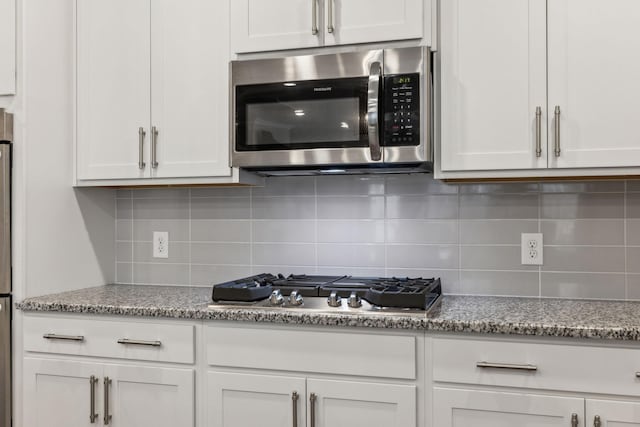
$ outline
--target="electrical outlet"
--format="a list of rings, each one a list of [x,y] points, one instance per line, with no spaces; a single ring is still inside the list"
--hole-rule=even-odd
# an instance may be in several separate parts
[[[521,233],[521,263],[524,265],[543,265],[543,237],[542,233]]]
[[[169,254],[169,239],[168,232],[157,232],[153,231],[153,258],[168,258]]]

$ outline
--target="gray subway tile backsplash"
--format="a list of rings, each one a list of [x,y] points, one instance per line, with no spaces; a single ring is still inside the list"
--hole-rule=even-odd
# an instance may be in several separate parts
[[[640,299],[640,181],[631,181],[452,184],[435,180],[429,175],[301,177],[268,178],[264,187],[125,189],[116,191],[116,279],[119,283],[192,285],[205,286],[260,272],[441,277],[445,293],[611,299]],[[520,233],[542,232],[544,236],[544,266],[524,266],[520,264]],[[169,231],[169,259],[152,258],[152,231]]]

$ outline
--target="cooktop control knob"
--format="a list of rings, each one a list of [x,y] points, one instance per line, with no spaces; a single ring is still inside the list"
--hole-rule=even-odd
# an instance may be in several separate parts
[[[331,307],[340,307],[341,305],[341,297],[336,293],[338,292],[332,291],[330,295],[327,300],[327,304]]]
[[[303,296],[297,290],[293,290],[290,295],[289,298],[289,304],[293,306],[301,306],[303,303]]]
[[[360,308],[362,305],[362,301],[360,297],[354,292],[352,292],[349,297],[348,300],[348,306],[351,308]]]
[[[283,296],[282,295],[280,290],[274,290],[271,294],[269,298],[269,301],[272,306],[278,306],[283,305],[285,301]]]

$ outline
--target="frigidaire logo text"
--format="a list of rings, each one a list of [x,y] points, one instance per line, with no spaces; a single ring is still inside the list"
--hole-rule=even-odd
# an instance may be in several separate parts
[[[325,92],[332,91],[332,88],[330,87],[315,87],[314,90],[314,92]]]

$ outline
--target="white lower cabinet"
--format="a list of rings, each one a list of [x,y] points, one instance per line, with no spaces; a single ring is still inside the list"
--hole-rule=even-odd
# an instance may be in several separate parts
[[[107,381],[109,390],[109,413],[112,417],[110,425],[121,427],[194,427],[195,418],[194,371],[190,369],[184,369],[149,367],[125,365],[104,365],[104,376],[102,382]],[[105,398],[103,412],[107,404]]]
[[[615,401],[586,399],[586,425],[598,427],[598,420],[601,427],[640,427],[640,402],[635,402]]]
[[[605,427],[640,427],[640,402],[586,399],[578,397],[564,397],[523,393],[444,388],[436,387],[434,391],[434,412],[433,425],[439,427],[464,427],[468,426],[481,427],[540,427],[563,426],[580,427],[584,426]]]
[[[95,398],[94,405],[101,396],[98,384],[90,384],[91,377],[100,378],[103,368],[99,363],[80,363],[76,361],[44,359],[26,358],[23,365],[24,379],[24,427],[78,427],[91,426],[90,414],[92,406],[91,395],[91,387],[94,388]],[[95,419],[95,423],[102,423],[102,419]]]
[[[580,427],[585,426],[582,415],[584,411],[584,399],[541,395],[458,389],[434,388],[434,426],[441,427],[517,427]],[[572,418],[577,419],[578,424],[572,423]]]
[[[181,369],[79,362],[72,360],[25,358],[24,367],[24,407],[25,427],[77,427],[94,425],[110,425],[122,427],[155,427],[194,426],[194,373],[192,369]]]
[[[309,378],[307,382],[307,399],[308,405],[315,405],[312,411],[310,406],[307,411],[308,417],[308,426],[325,427],[416,427],[416,387],[412,385],[406,385],[343,381],[323,380]]]
[[[341,381],[291,376],[278,376],[235,373],[209,372],[208,377],[208,420],[208,427],[244,427],[251,426],[272,427],[296,427],[305,425],[319,427],[416,427],[416,386],[350,381]]]
[[[251,374],[208,372],[208,427],[243,427],[250,426],[273,427],[295,427],[304,425],[305,415],[305,379],[300,377],[256,375]]]

